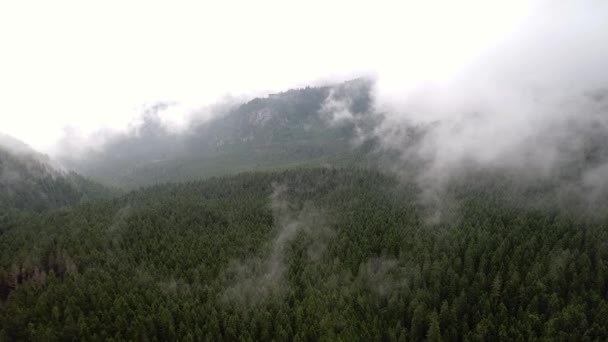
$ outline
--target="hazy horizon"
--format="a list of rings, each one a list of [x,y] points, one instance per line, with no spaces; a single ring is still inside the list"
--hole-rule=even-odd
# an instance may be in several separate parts
[[[4,42],[4,54],[0,63],[0,114],[3,118],[2,131],[24,141],[40,151],[52,153],[67,131],[85,136],[101,129],[124,130],[130,123],[135,124],[145,108],[158,102],[178,103],[166,120],[172,124],[182,125],[194,111],[227,98],[250,98],[297,87],[342,81],[361,76],[372,76],[377,79],[380,98],[402,98],[417,87],[453,81],[469,68],[484,64],[484,57],[504,44],[520,44],[529,33],[540,32],[547,27],[534,27],[535,16],[549,8],[548,23],[559,21],[574,8],[576,15],[596,16],[601,4],[590,1],[574,5],[552,5],[544,1],[466,1],[453,4],[432,1],[382,2],[309,2],[305,5],[278,1],[210,3],[183,2],[179,5],[143,2],[106,2],[93,6],[69,1],[56,3],[7,3],[0,5],[0,40]]]

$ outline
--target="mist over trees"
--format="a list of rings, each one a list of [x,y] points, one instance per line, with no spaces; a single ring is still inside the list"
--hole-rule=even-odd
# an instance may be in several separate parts
[[[57,339],[244,340],[432,340],[601,339],[607,335],[606,268],[608,264],[606,210],[601,216],[573,215],[554,210],[530,208],[525,203],[508,201],[507,188],[494,179],[480,187],[464,183],[449,190],[453,205],[443,214],[451,219],[429,224],[426,210],[416,199],[420,190],[415,183],[405,183],[377,172],[328,169],[302,169],[275,173],[256,173],[143,189],[114,200],[80,205],[70,210],[38,214],[23,218],[0,236],[0,287],[2,295],[1,334],[6,339],[52,340]]]
[[[245,103],[231,105],[229,109],[218,109],[207,121],[192,120],[188,126],[175,133],[161,121],[166,105],[161,104],[152,107],[144,113],[140,124],[125,133],[118,133],[105,138],[103,144],[85,147],[84,152],[74,153],[68,147],[58,160],[70,168],[106,183],[129,187],[173,181],[186,181],[237,172],[289,167],[307,164],[316,165],[350,163],[357,152],[352,145],[357,132],[364,123],[368,130],[372,127],[374,118],[368,116],[367,121],[356,125],[350,120],[335,122],[331,116],[336,110],[328,111],[325,106],[329,99],[340,101],[341,108],[347,103],[345,110],[361,116],[372,109],[371,89],[373,82],[368,79],[359,79],[336,85],[295,89],[261,98],[257,98]]]
[[[461,1],[349,2],[313,0],[296,4],[285,2],[198,2],[175,4],[138,1],[84,4],[80,2],[0,3],[0,38],[3,48],[0,69],[0,128],[35,147],[0,132],[0,341],[608,341],[608,1]]]
[[[150,109],[132,132],[112,136],[102,147],[63,162],[98,180],[139,189],[120,192],[63,169],[50,159],[13,140],[0,150],[1,187],[0,242],[0,340],[390,340],[604,340],[608,334],[607,293],[608,241],[605,178],[608,136],[599,121],[578,120],[567,126],[554,125],[555,139],[511,151],[530,153],[518,158],[488,159],[444,152],[449,143],[438,138],[453,136],[451,121],[395,121],[390,113],[379,110],[374,81],[363,79],[331,86],[299,89],[252,100],[176,133],[162,123],[163,103]],[[583,96],[590,116],[600,119],[606,100],[601,91]],[[549,146],[542,164],[534,160],[543,146]]]
[[[115,189],[107,188],[71,171],[64,170],[47,156],[36,152],[22,142],[10,137],[0,135],[0,210],[4,213],[13,209],[39,211],[63,207],[79,203],[84,201],[110,197],[119,192]]]

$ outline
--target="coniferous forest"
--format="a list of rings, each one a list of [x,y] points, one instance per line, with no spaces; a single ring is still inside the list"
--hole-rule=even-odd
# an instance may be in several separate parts
[[[560,197],[542,185],[522,189],[514,179],[494,174],[476,174],[473,181],[453,182],[438,201],[425,201],[424,189],[414,182],[369,169],[300,168],[284,171],[246,173],[178,184],[155,185],[109,198],[97,198],[50,210],[3,210],[0,215],[0,340],[5,341],[171,341],[492,341],[503,340],[558,341],[603,341],[608,337],[608,220],[601,210],[564,210]]]
[[[41,341],[326,342],[608,341],[608,0],[433,1],[423,0],[391,1],[148,1],[0,0],[0,342]]]

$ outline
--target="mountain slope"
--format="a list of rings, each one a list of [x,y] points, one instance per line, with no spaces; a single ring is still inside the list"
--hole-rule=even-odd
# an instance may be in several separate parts
[[[85,175],[113,184],[130,187],[173,181],[184,181],[243,171],[282,169],[296,166],[351,165],[361,160],[362,150],[352,146],[357,130],[370,130],[374,124],[372,116],[366,115],[371,109],[371,80],[359,79],[333,86],[299,89],[252,100],[206,122],[195,124],[179,134],[170,133],[162,124],[160,118],[161,112],[150,111],[144,118],[143,124],[134,132],[113,137],[100,151],[90,151],[83,160],[63,156],[62,162],[69,167]],[[356,119],[351,121],[335,116],[337,106],[343,114]]]
[[[112,195],[112,191],[73,172],[64,171],[46,156],[36,152],[25,144],[5,135],[0,135],[0,209],[6,210],[10,208],[15,209],[40,211],[46,209],[57,208],[78,203],[87,199],[106,198]]]

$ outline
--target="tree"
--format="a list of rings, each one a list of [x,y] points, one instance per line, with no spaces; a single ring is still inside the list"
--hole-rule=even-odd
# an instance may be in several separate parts
[[[442,341],[441,333],[438,316],[436,312],[433,311],[429,316],[429,327],[426,335],[427,339],[427,341],[432,342],[438,342]]]

